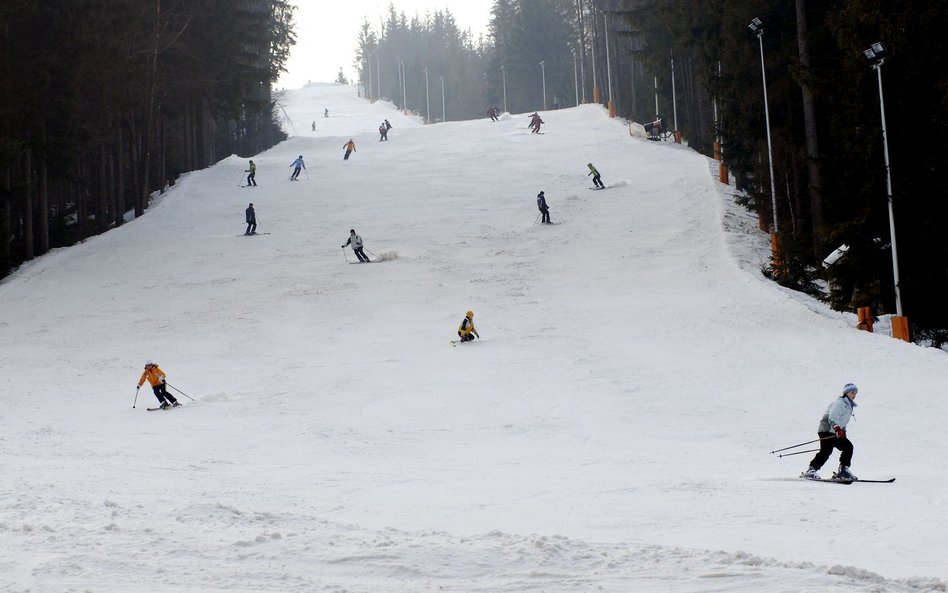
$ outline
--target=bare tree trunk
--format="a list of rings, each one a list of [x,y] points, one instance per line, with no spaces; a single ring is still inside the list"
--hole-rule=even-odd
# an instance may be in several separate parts
[[[39,160],[38,166],[39,182],[39,189],[37,206],[37,210],[39,214],[38,222],[39,226],[39,250],[40,254],[48,253],[50,246],[49,234],[48,181],[48,163],[45,149],[47,148],[47,135],[44,123],[43,130],[43,142],[44,150]]]
[[[821,176],[819,166],[819,156],[817,126],[815,110],[815,100],[810,81],[810,59],[807,35],[806,0],[796,0],[797,33],[800,62],[804,73],[801,89],[802,93],[807,156],[808,188],[810,199],[810,210],[815,261],[821,261],[825,254],[825,246],[823,236],[824,219],[823,214],[823,202],[821,192]]]
[[[27,133],[27,144],[24,161],[25,189],[22,200],[23,235],[24,241],[24,261],[35,258],[34,243],[33,202],[32,161],[32,148],[30,145],[30,135]]]
[[[80,241],[84,239],[88,236],[87,223],[88,212],[86,195],[87,193],[88,180],[86,176],[83,164],[79,163],[77,166],[77,190],[76,199],[77,229]]]
[[[138,198],[139,202],[136,212],[141,209],[142,213],[147,206],[150,193],[151,143],[151,136],[155,118],[155,109],[157,85],[157,67],[161,4],[160,0],[155,0],[155,12],[154,35],[149,78],[149,85],[147,97],[147,107],[145,115],[141,165],[142,169],[142,180]]]
[[[125,172],[125,161],[124,156],[125,146],[123,138],[123,130],[121,121],[119,121],[117,128],[118,137],[116,147],[117,160],[116,164],[117,182],[116,200],[117,206],[114,211],[115,217],[115,224],[118,226],[124,223],[124,213],[126,209],[125,197],[126,195]]]

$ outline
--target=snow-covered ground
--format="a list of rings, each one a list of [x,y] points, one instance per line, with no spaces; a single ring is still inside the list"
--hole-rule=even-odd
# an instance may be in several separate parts
[[[138,221],[29,263],[0,284],[0,587],[3,592],[525,592],[891,592],[948,590],[947,355],[853,328],[856,319],[766,281],[758,271],[769,243],[716,179],[716,165],[681,145],[647,142],[595,105],[543,113],[545,135],[529,134],[527,114],[427,126],[387,104],[362,102],[351,87],[315,83],[282,97],[291,139],[258,156],[257,188],[240,188],[248,159],[235,157],[184,178]],[[812,439],[824,409],[850,380],[858,385],[853,472],[863,478],[897,477],[895,484],[817,484],[796,479],[812,454],[779,459],[768,451]],[[161,364],[186,407],[166,412],[145,412],[156,401],[145,384],[133,409],[136,383],[147,357]],[[354,227],[381,264],[355,265],[352,251],[339,248]],[[456,327],[470,308],[483,340],[452,347]],[[555,225],[536,225],[535,195],[544,189]],[[244,208],[253,201],[262,235],[244,238]],[[585,163],[594,162],[610,190],[593,192]],[[290,163],[302,153],[309,168],[297,183],[288,181]],[[385,117],[395,126],[381,143],[376,129]],[[358,150],[344,163],[342,144],[352,137]]]

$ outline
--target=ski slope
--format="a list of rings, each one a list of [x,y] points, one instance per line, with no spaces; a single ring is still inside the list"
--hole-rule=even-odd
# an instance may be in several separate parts
[[[182,179],[140,218],[113,231],[29,262],[0,286],[0,592],[478,592],[903,592],[948,590],[946,433],[948,361],[945,353],[854,330],[855,318],[768,282],[759,271],[769,243],[716,178],[716,164],[680,145],[649,142],[595,105],[542,113],[545,135],[529,134],[527,113],[425,126],[386,103],[361,101],[352,87],[313,83],[280,99],[291,139],[257,156],[257,188],[241,188],[248,157],[233,156]],[[847,381],[858,384],[853,472],[862,478],[898,477],[894,484],[819,485],[796,479],[812,454],[779,459],[768,451],[814,438],[819,417]],[[184,408],[146,413],[156,402],[147,385],[133,398],[145,359],[160,363]],[[470,308],[482,340],[452,347],[456,327]],[[359,265],[344,244],[354,227],[377,264]],[[544,190],[555,225],[536,225],[535,195]],[[260,235],[244,237],[244,208],[254,202]],[[592,192],[586,162],[594,162],[609,190]],[[301,154],[308,167],[298,182],[289,181],[290,163]],[[377,128],[386,117],[393,125],[388,142],[378,142]],[[341,146],[351,137],[358,147],[347,162]],[[821,472],[830,477],[836,454]]]

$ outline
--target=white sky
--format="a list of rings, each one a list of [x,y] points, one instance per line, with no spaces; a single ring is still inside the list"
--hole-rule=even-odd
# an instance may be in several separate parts
[[[309,82],[331,82],[335,80],[340,66],[344,68],[346,75],[351,78],[355,72],[352,66],[359,28],[364,19],[368,19],[377,32],[380,20],[387,12],[389,0],[344,0],[340,2],[326,2],[322,0],[301,0],[297,2],[296,21],[297,43],[294,47],[287,65],[287,72],[278,81],[277,88],[298,88]],[[467,0],[463,3],[432,0],[397,0],[393,2],[398,12],[403,12],[410,18],[414,15],[449,8],[461,30],[470,29],[476,37],[480,33],[486,34],[493,0]]]

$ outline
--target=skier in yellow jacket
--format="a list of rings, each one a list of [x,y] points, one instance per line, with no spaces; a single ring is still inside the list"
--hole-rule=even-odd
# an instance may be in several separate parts
[[[458,328],[458,334],[461,342],[473,341],[476,335],[479,339],[479,335],[473,323],[473,317],[474,315],[472,311],[467,311],[464,319]]]
[[[137,385],[137,390],[141,387],[147,379],[151,386],[155,395],[159,401],[161,410],[176,406],[182,405],[166,390],[166,374],[153,362],[148,359],[145,363],[144,371]]]

